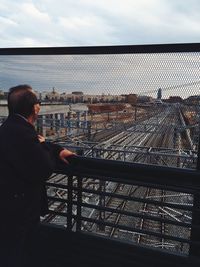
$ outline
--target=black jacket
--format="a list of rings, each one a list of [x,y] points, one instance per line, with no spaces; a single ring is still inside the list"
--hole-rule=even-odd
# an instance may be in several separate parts
[[[1,215],[4,219],[0,221],[0,226],[9,227],[11,226],[22,227],[33,224],[39,220],[41,209],[41,201],[42,191],[44,191],[44,185],[45,181],[52,173],[55,167],[55,163],[58,158],[59,153],[62,149],[60,146],[51,144],[41,143],[38,140],[37,134],[33,126],[20,116],[16,115],[12,115],[6,120],[0,128],[0,207]]]

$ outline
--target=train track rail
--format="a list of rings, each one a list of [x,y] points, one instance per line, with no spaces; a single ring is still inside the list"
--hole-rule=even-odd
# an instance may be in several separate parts
[[[153,238],[149,236],[137,233],[131,233],[127,231],[117,231],[117,225],[119,224],[128,225],[133,223],[140,229],[147,229],[164,234],[168,233],[170,231],[168,225],[162,222],[157,222],[143,219],[139,220],[135,220],[122,216],[122,213],[116,213],[120,210],[121,211],[129,209],[138,209],[144,213],[156,214],[163,218],[167,216],[176,220],[181,220],[177,217],[182,217],[182,220],[190,220],[190,214],[185,214],[181,211],[174,209],[153,206],[146,203],[144,203],[142,207],[132,203],[127,202],[127,200],[118,199],[114,197],[107,197],[103,203],[105,207],[114,209],[116,212],[105,212],[85,209],[81,212],[86,213],[89,218],[98,219],[112,223],[116,226],[100,228],[93,223],[87,222],[82,222],[82,230],[85,231],[97,232],[110,237],[124,236],[125,238],[129,236],[133,240],[138,243],[151,245],[152,246],[170,249],[176,246],[173,242],[168,242],[162,238]],[[108,149],[110,145],[118,145],[125,146],[130,145],[147,146],[169,148],[174,146],[173,138],[174,132],[174,127],[167,127],[174,124],[181,123],[177,113],[168,110],[159,114],[148,119],[149,125],[147,131],[143,132],[134,132],[134,126],[129,126],[128,131],[110,130],[110,133],[106,136],[103,132],[98,138],[101,142],[97,145]],[[112,194],[120,194],[129,196],[139,192],[141,198],[148,198],[152,196],[152,189],[146,188],[145,190],[139,187],[117,184],[112,186]],[[50,202],[55,212],[60,213],[66,209],[66,204],[52,201]],[[85,188],[90,188],[97,189],[99,185],[98,182],[91,179],[84,179],[83,184]],[[137,155],[130,160],[136,162],[149,163],[148,158],[140,157]],[[68,178],[53,176],[50,181],[62,184]],[[104,154],[104,158],[110,159],[108,158],[116,159],[117,155],[114,151],[110,153]],[[168,194],[164,191],[160,192],[156,191],[156,194],[159,195],[159,199],[165,201],[165,195]],[[50,214],[45,219],[46,222],[51,222],[55,220],[56,214]],[[66,196],[66,191],[59,189],[56,193],[62,198]],[[85,194],[82,198],[83,202],[90,198]],[[96,199],[95,205],[102,204],[100,200]],[[111,182],[105,185],[107,189]],[[154,125],[158,125],[154,132]],[[148,121],[143,121],[144,125]]]

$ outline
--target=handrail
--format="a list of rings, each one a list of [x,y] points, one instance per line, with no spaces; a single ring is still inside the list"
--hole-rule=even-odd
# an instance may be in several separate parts
[[[67,184],[57,183],[48,181],[46,185],[50,188],[56,188],[62,190],[67,190],[67,198],[60,198],[57,196],[49,196],[49,201],[67,205],[67,211],[54,210],[50,209],[50,214],[61,216],[67,218],[67,229],[70,231],[82,231],[82,223],[90,223],[98,225],[100,227],[111,227],[124,231],[136,232],[140,235],[148,235],[167,240],[171,240],[171,242],[181,242],[189,245],[189,257],[199,257],[200,239],[200,229],[199,216],[200,212],[199,189],[200,188],[199,171],[186,169],[171,168],[158,166],[135,163],[131,163],[100,159],[86,158],[79,156],[74,156],[69,159],[70,165],[60,164],[57,168],[56,173],[65,174],[68,180]],[[125,195],[118,193],[97,189],[86,188],[84,184],[84,179],[97,179],[101,183],[108,181],[121,184],[135,186],[143,188],[154,188],[164,190],[184,193],[193,196],[193,205],[189,205],[185,203],[180,203],[166,202],[161,199],[155,199],[147,198],[131,195]],[[101,199],[112,198],[118,199],[124,201],[130,201],[137,203],[148,205],[154,205],[160,207],[160,209],[175,209],[190,212],[192,221],[186,221],[172,220],[175,218],[167,218],[137,211],[127,210],[123,210],[119,208],[108,207],[101,203],[88,203],[83,201],[84,194],[92,194],[97,196]],[[126,216],[140,220],[150,220],[156,223],[171,225],[175,227],[182,227],[190,231],[190,237],[176,235],[165,233],[160,233],[150,229],[146,229],[125,225],[122,223],[110,222],[99,217],[94,218],[85,216],[82,212],[83,208],[95,210],[98,213],[106,213],[118,214],[118,216]],[[77,207],[74,214],[73,207]]]
[[[74,47],[46,47],[14,48],[0,48],[0,55],[61,55],[65,54],[76,55],[81,55],[104,54],[120,54],[127,53],[125,54],[133,53],[137,54],[146,53],[165,53],[188,52],[200,52],[200,43],[178,43],[176,44],[158,44],[136,45],[129,45],[107,46],[96,46]]]
[[[76,156],[69,159],[70,164],[66,169],[66,165],[60,165],[56,171],[64,173],[72,172],[77,174],[81,173],[82,176],[87,175],[97,175],[103,177],[103,176],[113,178],[117,181],[124,180],[128,183],[134,181],[134,182],[151,184],[154,186],[155,184],[165,186],[165,185],[173,187],[174,191],[176,188],[184,190],[184,188],[194,190],[200,190],[200,171],[198,170],[185,169],[169,167],[146,164],[125,162],[112,160],[108,160],[96,158],[89,158],[78,156]]]

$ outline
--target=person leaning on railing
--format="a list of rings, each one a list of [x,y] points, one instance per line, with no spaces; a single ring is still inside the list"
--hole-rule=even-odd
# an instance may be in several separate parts
[[[40,108],[40,104],[32,88],[28,85],[20,85],[15,87],[10,88],[8,95],[8,105],[9,115],[5,122],[0,126],[0,209],[1,213],[0,226],[0,266],[15,266],[13,267],[31,266],[26,262],[28,258],[30,243],[37,230],[40,221],[41,209],[44,214],[44,209],[47,205],[45,194],[45,181],[52,173],[55,167],[57,161],[68,163],[67,158],[75,155],[70,150],[64,149],[58,145],[45,142],[45,138],[38,134],[34,128],[34,123],[37,119]]]

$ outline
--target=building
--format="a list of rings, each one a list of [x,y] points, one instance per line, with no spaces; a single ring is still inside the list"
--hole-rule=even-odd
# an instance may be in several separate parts
[[[163,89],[159,88],[157,94],[157,99],[161,100],[162,96],[162,90]]]
[[[185,105],[186,104],[195,105],[200,105],[200,95],[195,95],[197,96],[191,96],[184,100]]]
[[[127,103],[131,104],[132,105],[136,105],[137,101],[137,97],[138,98],[136,94],[131,94],[127,95]]]
[[[165,102],[172,103],[182,103],[183,101],[183,99],[179,96],[170,96],[169,98],[165,100]]]

